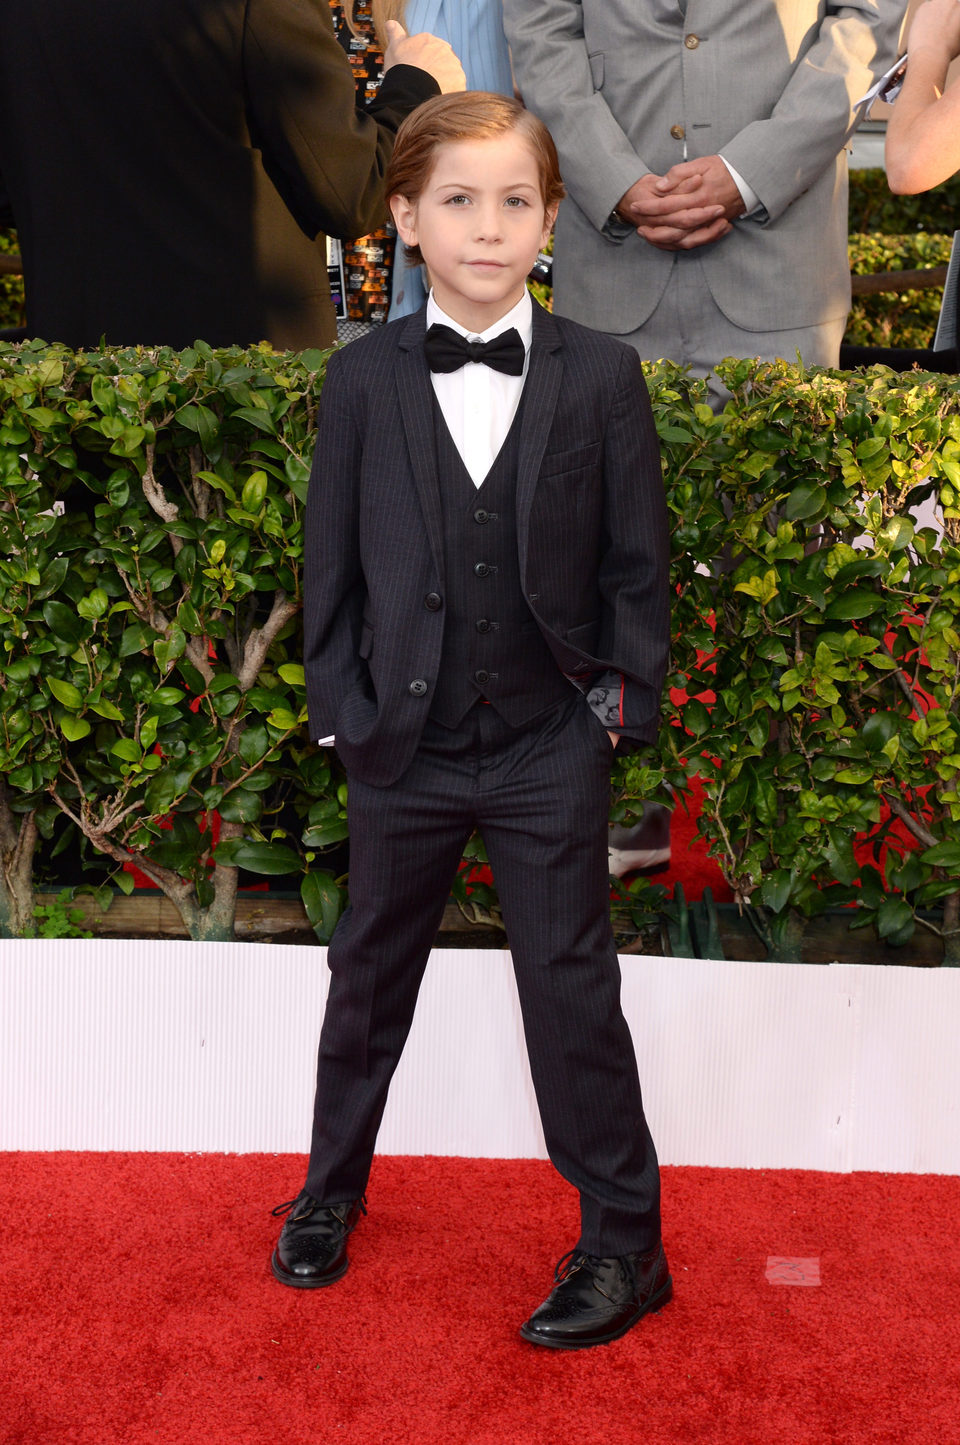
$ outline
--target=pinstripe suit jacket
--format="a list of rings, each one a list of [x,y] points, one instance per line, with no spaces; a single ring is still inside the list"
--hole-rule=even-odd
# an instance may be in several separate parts
[[[608,225],[611,211],[630,186],[646,173],[663,174],[678,161],[721,153],[758,195],[762,212],[736,221],[730,234],[699,251],[704,280],[721,312],[737,326],[759,332],[817,325],[844,316],[849,308],[846,142],[854,125],[853,103],[893,59],[906,0],[577,0],[504,0],[505,25],[524,102],[552,129],[569,195],[557,216],[554,280],[556,310],[615,335],[640,328],[663,295],[675,257],[646,243],[633,231]]]
[[[413,755],[429,712],[443,645],[444,609],[426,605],[427,596],[445,591],[440,488],[436,462],[434,397],[423,349],[424,310],[354,343],[331,358],[323,388],[306,517],[305,556],[305,666],[311,735],[336,735],[338,751],[352,774],[383,787],[400,777]],[[669,646],[668,531],[657,439],[640,363],[632,348],[535,307],[530,361],[523,395],[516,497],[521,584],[532,613],[561,670],[576,677],[612,668],[638,682],[643,715],[628,719],[631,737],[654,739]]]

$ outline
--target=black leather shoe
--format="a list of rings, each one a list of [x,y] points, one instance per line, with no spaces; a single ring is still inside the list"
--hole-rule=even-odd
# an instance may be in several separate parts
[[[556,1286],[546,1300],[521,1327],[520,1334],[529,1342],[555,1349],[577,1349],[607,1343],[620,1338],[646,1314],[659,1310],[672,1298],[672,1283],[662,1245],[649,1252],[601,1258],[573,1250],[559,1262],[555,1273]]]
[[[295,1199],[279,1206],[271,1212],[276,1216],[290,1214],[283,1227],[271,1261],[272,1272],[281,1283],[300,1288],[317,1288],[331,1284],[343,1276],[349,1265],[345,1242],[362,1214],[367,1213],[363,1199],[323,1207],[305,1191]]]

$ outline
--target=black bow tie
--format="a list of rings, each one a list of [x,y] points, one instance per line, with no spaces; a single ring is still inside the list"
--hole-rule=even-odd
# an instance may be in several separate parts
[[[518,331],[513,327],[487,342],[469,340],[448,326],[433,323],[427,330],[424,343],[427,362],[431,371],[445,373],[460,369],[468,362],[479,362],[505,374],[519,376],[523,373],[525,349]]]

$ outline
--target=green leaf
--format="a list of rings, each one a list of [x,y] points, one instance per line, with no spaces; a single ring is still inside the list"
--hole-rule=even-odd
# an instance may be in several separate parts
[[[74,685],[64,680],[54,677],[47,678],[47,684],[54,698],[64,706],[74,711],[80,709],[83,704],[83,696]]]
[[[896,717],[892,713],[879,711],[872,714],[865,723],[861,734],[864,744],[870,752],[876,754],[881,753],[886,745],[897,731]]]
[[[921,855],[921,861],[931,866],[941,867],[952,872],[960,872],[960,842],[944,841],[926,850]]]
[[[243,839],[225,840],[218,846],[214,855],[216,863],[243,868],[249,871],[266,875],[278,876],[299,873],[302,868],[301,858],[295,851],[278,842],[265,842]]]
[[[907,942],[914,932],[915,923],[912,911],[904,900],[897,898],[885,898],[877,911],[877,929],[879,936],[895,946]]]
[[[784,515],[788,521],[806,520],[816,516],[824,509],[827,501],[826,493],[823,482],[802,483],[791,492],[784,506]]]
[[[304,876],[301,885],[301,896],[309,920],[320,942],[324,944],[329,943],[343,908],[343,894],[332,875],[325,870],[312,870]]]
[[[241,501],[242,508],[248,513],[257,514],[263,504],[268,488],[268,479],[265,471],[259,470],[252,473],[243,486]]]
[[[70,742],[75,742],[90,734],[92,729],[90,723],[84,718],[78,718],[71,715],[65,715],[60,721],[60,728],[65,738]]]
[[[49,600],[44,605],[42,611],[45,622],[56,640],[75,645],[80,642],[85,633],[75,610],[56,600]]]
[[[857,620],[873,615],[883,607],[883,600],[870,590],[848,592],[829,603],[824,614],[825,620]]]

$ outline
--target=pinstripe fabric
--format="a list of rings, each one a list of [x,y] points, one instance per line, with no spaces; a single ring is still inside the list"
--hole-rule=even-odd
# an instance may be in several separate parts
[[[350,903],[329,949],[331,985],[319,1050],[314,1129],[307,1189],[322,1202],[337,1203],[363,1193],[389,1083],[410,1026],[422,974],[464,842],[479,826],[498,882],[516,973],[529,1057],[550,1156],[581,1196],[582,1248],[602,1256],[648,1248],[659,1236],[659,1171],[644,1117],[633,1049],[619,1003],[620,974],[608,917],[607,824],[611,746],[602,725],[579,693],[557,707],[548,691],[539,720],[513,728],[481,702],[450,730],[429,718],[443,648],[446,561],[432,394],[423,354],[423,313],[351,345],[332,359],[322,396],[306,531],[305,657],[311,726],[318,737],[333,731],[348,770],[351,847]],[[516,540],[521,594],[561,672],[577,674],[612,668],[635,678],[645,715],[631,720],[631,734],[653,735],[668,642],[666,517],[655,432],[638,359],[630,348],[537,310],[516,444]]]
[[[500,894],[516,977],[529,1059],[550,1158],[581,1196],[581,1248],[602,1256],[649,1248],[659,1236],[659,1175],[655,1151],[645,1122],[632,1042],[619,1005],[620,973],[609,922],[606,840],[611,750],[606,733],[580,696],[524,729],[510,729],[491,708],[479,703],[456,730],[429,723],[412,764],[400,781],[385,789],[351,781],[349,796],[351,843],[350,906],[329,949],[331,984],[319,1051],[313,1140],[306,1189],[329,1204],[363,1194],[390,1079],[407,1036],[424,968],[463,845],[476,825],[483,835]]]
[[[423,312],[354,343],[331,359],[321,399],[306,521],[305,663],[311,736],[337,735],[337,748],[352,775],[379,786],[395,781],[409,764],[430,708],[443,646],[444,612],[426,607],[428,594],[445,594],[442,529],[429,376],[423,354]],[[575,676],[612,669],[635,679],[638,714],[626,720],[631,738],[654,739],[669,642],[667,523],[657,439],[639,361],[632,348],[535,308],[529,371],[525,385],[517,480],[518,548],[522,591],[560,670]]]

